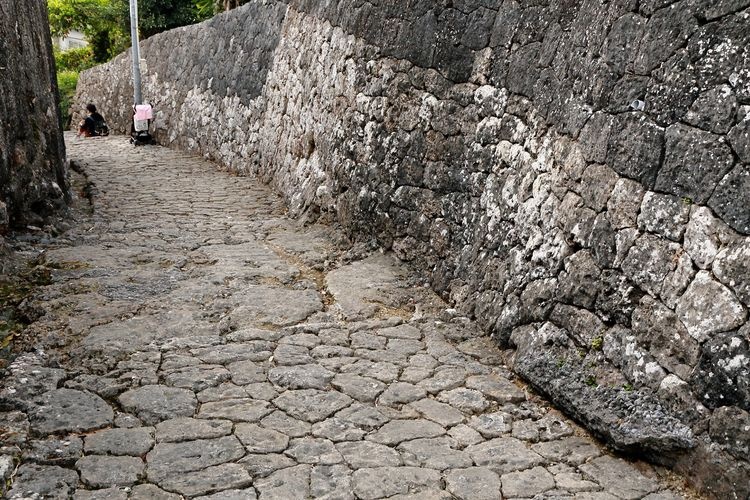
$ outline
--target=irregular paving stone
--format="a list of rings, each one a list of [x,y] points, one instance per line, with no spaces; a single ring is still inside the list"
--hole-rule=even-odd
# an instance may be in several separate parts
[[[475,416],[469,420],[468,425],[480,433],[485,438],[489,439],[501,436],[503,434],[510,432],[512,428],[513,420],[512,416],[502,412],[495,412],[493,413],[487,413]]]
[[[304,390],[290,390],[282,394],[272,401],[276,406],[290,415],[299,419],[314,423],[322,420],[341,409],[349,405],[353,399],[336,391],[325,392],[312,389]]]
[[[355,332],[350,335],[350,347],[353,349],[369,349],[373,350],[384,349],[387,343],[387,338],[386,338],[366,332]]]
[[[270,383],[253,383],[245,386],[244,387],[246,394],[254,399],[259,400],[270,401],[276,397],[280,392]]]
[[[627,499],[637,499],[657,490],[659,486],[654,480],[645,476],[628,463],[609,456],[601,456],[579,466],[579,469],[590,477],[593,478],[607,490],[620,498]]]
[[[263,427],[277,431],[291,437],[301,437],[310,434],[311,430],[311,424],[307,422],[293,418],[281,411],[277,410],[262,419],[260,422]]]
[[[358,498],[369,500],[409,493],[413,494],[425,489],[432,487],[440,480],[440,473],[434,470],[414,467],[382,467],[380,468],[362,468],[355,471],[352,476],[354,491]]]
[[[242,387],[235,385],[232,383],[222,383],[217,386],[208,388],[201,391],[197,394],[197,398],[200,403],[212,402],[230,399],[240,399],[252,395],[247,392],[246,387]]]
[[[501,497],[500,490],[501,484],[500,479],[497,474],[487,468],[481,467],[471,467],[469,468],[450,470],[445,476],[448,491],[461,500],[495,500]]]
[[[95,490],[88,490],[78,489],[73,496],[73,500],[127,500],[128,496],[127,492],[119,488],[114,487],[110,488]]]
[[[343,421],[352,423],[356,426],[368,431],[376,429],[390,420],[382,411],[372,406],[364,405],[355,403],[349,407],[337,413],[336,417]]]
[[[501,476],[503,495],[509,497],[517,497],[541,494],[556,487],[554,478],[547,470],[542,467],[535,467],[527,470],[505,474]]]
[[[192,354],[204,363],[225,365],[240,361],[262,361],[268,359],[268,353],[274,349],[273,343],[261,341],[259,342],[246,342],[214,346],[193,350]]]
[[[309,347],[286,344],[280,344],[274,351],[273,356],[275,362],[279,365],[301,365],[314,364],[314,359],[309,355],[310,351]]]
[[[469,413],[478,413],[483,411],[489,406],[489,402],[485,399],[481,392],[475,390],[463,388],[458,388],[452,390],[441,392],[438,399],[462,411]]]
[[[332,417],[321,422],[315,423],[312,427],[312,436],[325,438],[334,442],[347,441],[353,441],[362,439],[367,432],[351,422],[340,419],[336,417]]]
[[[44,361],[34,354],[29,353],[21,355],[12,362],[2,388],[0,388],[0,399],[5,400],[22,402],[40,396],[45,393],[57,389],[60,381],[65,378],[65,371],[58,368],[50,368],[40,365]]]
[[[403,324],[395,326],[378,329],[378,335],[389,338],[405,339],[420,340],[422,337],[422,333],[416,326],[408,324]]]
[[[375,379],[347,373],[336,375],[332,380],[331,385],[343,393],[359,401],[364,402],[374,401],[385,388],[385,384]]]
[[[384,445],[365,441],[356,441],[352,442],[344,442],[336,444],[336,447],[343,457],[344,461],[353,469],[379,467],[398,466],[402,465],[401,455],[392,448]]]
[[[267,500],[304,500],[310,497],[310,473],[312,469],[310,465],[299,465],[274,472],[268,476],[255,481],[254,485],[259,493],[260,498]]]
[[[535,444],[530,449],[551,461],[564,461],[572,465],[579,465],[590,459],[601,455],[601,451],[591,442],[579,437],[567,437],[559,440]]]
[[[221,464],[201,470],[186,472],[170,475],[164,478],[160,485],[165,489],[174,491],[186,496],[196,496],[209,494],[218,491],[234,489],[242,489],[250,486],[252,482],[250,475],[240,464]]]
[[[296,438],[291,440],[288,448],[285,453],[294,459],[299,463],[331,465],[339,463],[343,460],[341,455],[332,442],[326,439],[306,437],[304,438]]]
[[[198,497],[195,497],[196,500],[257,500],[257,495],[253,487],[243,489],[235,489],[227,490],[212,494]]]
[[[205,403],[201,407],[196,417],[204,419],[224,419],[241,422],[257,422],[265,416],[269,414],[273,411],[268,402],[255,400],[247,398],[245,399],[236,399]]]
[[[354,500],[355,498],[352,491],[351,478],[352,471],[343,465],[318,465],[312,469],[310,477],[310,493],[313,498],[335,498],[343,500]]]
[[[253,383],[264,382],[267,380],[266,369],[264,366],[254,361],[240,361],[229,364],[228,368],[231,373],[231,379],[233,383],[241,386]]]
[[[253,424],[240,423],[236,425],[234,432],[235,436],[245,445],[245,449],[250,453],[273,453],[285,451],[289,443],[289,437],[282,433]]]
[[[83,442],[78,436],[69,436],[63,439],[59,439],[35,440],[28,443],[29,448],[23,452],[23,460],[35,463],[49,465],[72,466],[83,454]]]
[[[439,436],[445,434],[445,429],[441,426],[433,422],[426,420],[421,419],[417,420],[394,420],[386,423],[375,432],[369,435],[366,439],[379,443],[390,445],[394,445],[409,440],[420,438],[430,438]]]
[[[462,368],[446,368],[441,370],[436,371],[434,376],[428,379],[421,381],[418,385],[431,394],[435,394],[439,392],[456,388],[462,385],[466,379],[467,375],[466,371]]]
[[[112,424],[114,416],[112,408],[97,395],[70,389],[58,389],[43,394],[29,413],[29,419],[32,430],[40,434],[50,434],[64,432],[83,432],[104,427]]]
[[[399,374],[399,367],[392,363],[386,362],[375,362],[367,360],[360,360],[355,363],[342,368],[342,373],[349,373],[366,377],[373,378],[382,382],[389,383],[397,379]]]
[[[130,499],[135,500],[181,500],[181,495],[164,491],[160,488],[154,485],[148,484],[141,484],[133,487],[130,494]]]
[[[8,498],[33,498],[35,495],[57,500],[69,499],[79,482],[78,474],[72,470],[66,469],[56,466],[42,466],[27,464],[23,464],[18,469],[12,484],[12,488],[7,492]]]
[[[243,328],[249,326],[267,325],[284,326],[296,324],[304,320],[316,312],[320,311],[323,307],[319,294],[314,290],[296,290],[260,285],[250,285],[242,294],[248,296],[253,300],[240,300],[242,305],[233,309],[230,315],[230,325],[234,328]]]
[[[164,421],[156,425],[155,431],[157,441],[162,442],[174,442],[216,438],[231,434],[233,425],[229,420],[222,420],[197,419],[186,417],[181,417]]]
[[[224,367],[208,365],[200,365],[170,372],[164,375],[164,383],[170,386],[189,389],[194,392],[201,391],[210,387],[214,387],[230,379],[232,374]]]
[[[221,438],[206,440],[199,440],[176,443],[159,443],[146,455],[148,480],[158,484],[168,490],[173,489],[163,486],[187,472],[203,470],[208,467],[221,464],[239,459],[245,454],[245,449],[235,436],[227,436]]]
[[[409,404],[426,418],[435,422],[445,427],[456,425],[464,421],[464,417],[463,413],[447,404],[438,402],[433,399],[426,398]]]
[[[511,382],[496,375],[479,375],[466,378],[466,387],[480,391],[487,397],[501,403],[518,403],[526,400],[526,396],[523,390]]]
[[[574,493],[586,491],[597,491],[600,487],[597,483],[590,481],[584,480],[581,474],[569,472],[566,473],[555,474],[554,478],[556,486],[560,489]]]
[[[465,424],[461,424],[450,428],[447,434],[456,439],[459,444],[465,447],[482,442],[484,439],[482,435],[474,429]]]
[[[315,364],[309,365],[299,365],[278,367],[269,370],[268,377],[271,382],[275,385],[290,389],[325,389],[333,378],[335,374],[319,365]]]
[[[144,473],[145,465],[140,458],[123,456],[122,457],[104,456],[87,456],[76,462],[76,468],[80,471],[81,477],[81,481],[88,486],[96,488],[104,488],[114,486],[126,486],[134,484],[144,477]]]
[[[197,406],[197,400],[193,392],[186,389],[174,388],[157,385],[149,385],[130,390],[122,394],[118,399],[124,410],[136,414],[146,425],[153,425],[161,421],[182,416],[193,416]]]
[[[107,429],[88,435],[85,439],[85,450],[87,454],[118,455],[127,455],[136,457],[144,455],[150,450],[154,443],[154,428],[134,428],[132,429]]]
[[[427,395],[425,389],[414,385],[402,382],[395,382],[387,387],[378,399],[378,403],[384,405],[404,404],[424,398]]]
[[[500,474],[529,468],[542,464],[546,461],[541,456],[527,448],[523,442],[513,438],[506,437],[495,439],[467,447],[466,451],[470,454],[476,465],[485,466]]]
[[[397,448],[401,452],[405,466],[417,466],[440,470],[456,468],[470,467],[473,463],[471,457],[465,452],[458,449],[458,442],[452,438],[446,437],[441,437],[432,439],[417,439],[402,443]]]
[[[253,478],[265,477],[277,470],[284,469],[294,466],[297,463],[291,458],[281,454],[248,454],[237,463],[243,465]]]

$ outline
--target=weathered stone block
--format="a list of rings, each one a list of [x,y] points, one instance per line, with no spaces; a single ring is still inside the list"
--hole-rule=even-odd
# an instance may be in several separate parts
[[[702,343],[716,333],[729,331],[742,325],[746,318],[746,310],[729,289],[715,280],[708,271],[700,271],[678,302],[675,312],[685,326],[692,337]]]
[[[663,166],[659,172],[655,185],[656,190],[670,193],[680,197],[684,197],[696,203],[703,204],[707,201],[711,193],[707,186],[715,186],[734,165],[734,159],[730,149],[721,136],[716,135],[683,125],[675,125],[668,128],[666,132],[666,149]]]
[[[680,241],[684,232],[690,213],[690,204],[674,196],[648,192],[644,197],[638,219],[638,223],[639,229],[660,235],[674,241]]]

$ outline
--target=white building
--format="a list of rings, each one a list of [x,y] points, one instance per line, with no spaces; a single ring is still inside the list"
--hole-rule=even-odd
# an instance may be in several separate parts
[[[53,37],[53,44],[62,51],[78,48],[84,47],[88,45],[88,43],[85,38],[84,34],[78,31],[72,30],[64,37]]]

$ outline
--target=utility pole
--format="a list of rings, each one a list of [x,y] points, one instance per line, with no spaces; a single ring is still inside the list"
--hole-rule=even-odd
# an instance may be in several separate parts
[[[138,28],[138,13],[137,0],[130,0],[130,13],[131,29],[132,49],[131,53],[132,61],[133,83],[134,89],[134,105],[142,104],[141,83],[140,56]]]

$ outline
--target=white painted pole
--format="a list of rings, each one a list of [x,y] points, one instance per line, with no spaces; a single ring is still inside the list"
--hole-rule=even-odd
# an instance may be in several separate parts
[[[132,49],[131,53],[132,61],[133,82],[134,90],[134,104],[138,105],[142,103],[141,84],[140,55],[138,29],[138,15],[137,0],[130,0],[130,9],[131,31]]]

